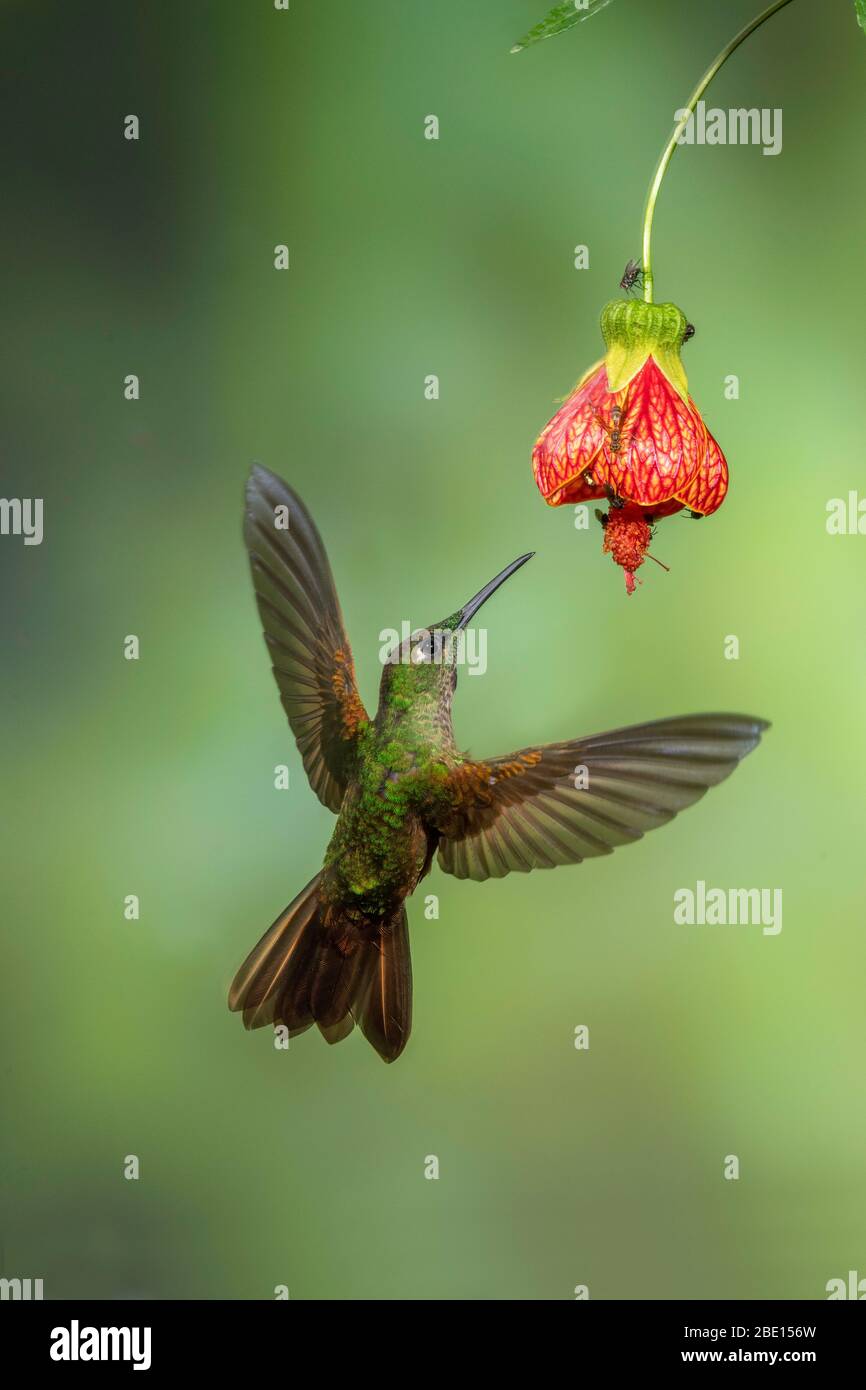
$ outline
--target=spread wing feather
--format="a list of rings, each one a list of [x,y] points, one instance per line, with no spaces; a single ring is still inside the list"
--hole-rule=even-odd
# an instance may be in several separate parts
[[[638,839],[702,797],[707,789],[722,781],[757,744],[769,725],[761,719],[733,714],[708,714],[662,720],[561,743],[530,748],[485,762],[464,763],[454,776],[454,812],[440,824],[438,859],[443,870],[459,878],[479,880],[582,861]]]
[[[368,718],[357,689],[352,657],[328,559],[319,533],[301,499],[280,477],[256,465],[247,484],[244,538],[249,555],[257,603],[280,694],[312,788],[329,810],[339,811],[351,770],[358,725]]]

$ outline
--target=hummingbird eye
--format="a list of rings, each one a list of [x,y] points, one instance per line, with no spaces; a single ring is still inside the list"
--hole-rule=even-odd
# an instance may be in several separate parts
[[[432,632],[426,631],[421,633],[411,652],[411,661],[416,664],[429,663],[432,658]]]

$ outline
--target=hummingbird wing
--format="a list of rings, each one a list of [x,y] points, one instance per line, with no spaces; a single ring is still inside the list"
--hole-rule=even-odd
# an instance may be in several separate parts
[[[662,720],[561,743],[528,748],[490,761],[463,763],[452,776],[453,812],[440,823],[438,858],[441,869],[457,877],[479,880],[580,862],[585,858],[606,854],[667,822],[731,773],[742,758],[756,746],[769,723],[756,718],[732,714],[706,714]]]
[[[351,772],[358,726],[368,718],[356,686],[353,660],[326,551],[315,524],[300,498],[280,477],[259,466],[254,466],[247,484],[243,535],[249,555],[257,603],[282,702],[313,789],[327,808],[338,813]]]

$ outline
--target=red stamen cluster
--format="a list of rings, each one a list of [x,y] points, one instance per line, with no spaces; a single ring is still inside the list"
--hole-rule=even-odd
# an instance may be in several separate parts
[[[614,561],[624,569],[627,594],[635,592],[635,580],[634,571],[642,565],[651,539],[651,527],[641,516],[627,513],[625,509],[611,508],[604,527],[603,553],[610,553]]]

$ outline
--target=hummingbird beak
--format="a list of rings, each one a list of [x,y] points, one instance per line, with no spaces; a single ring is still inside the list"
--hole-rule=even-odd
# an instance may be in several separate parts
[[[535,552],[530,552],[516,559],[487,584],[460,610],[460,618],[457,624],[456,630],[460,630],[466,627],[476,613],[492,594],[518,569],[533,556]]]

